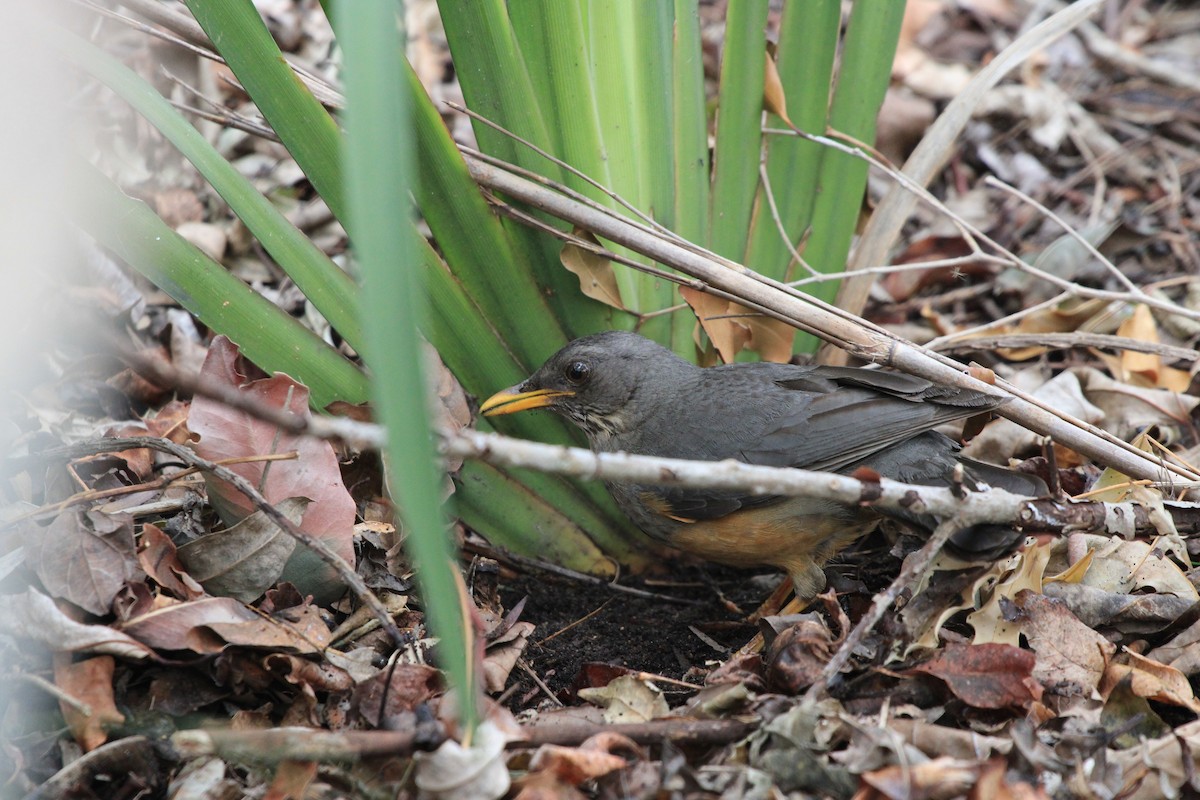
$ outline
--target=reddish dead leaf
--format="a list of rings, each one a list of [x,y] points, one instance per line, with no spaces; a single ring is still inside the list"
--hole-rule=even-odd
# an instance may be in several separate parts
[[[332,637],[317,608],[311,605],[300,611],[298,619],[288,619],[282,616],[268,618],[256,614],[255,619],[242,622],[217,620],[206,625],[207,630],[219,637],[228,644],[288,651],[301,654],[313,654],[319,652],[331,642]]]
[[[956,697],[974,708],[997,709],[1012,708],[1027,709],[1042,697],[1043,687],[1031,676],[1036,659],[1033,653],[1007,644],[992,643],[979,645],[949,644],[928,661],[911,669],[908,673],[924,673],[941,679]]]
[[[186,444],[191,434],[187,427],[187,419],[190,408],[190,403],[178,400],[172,400],[157,411],[153,417],[146,417],[143,421],[151,435],[166,439],[177,444]]]
[[[194,600],[204,595],[204,589],[188,575],[178,558],[175,546],[169,537],[153,524],[145,523],[139,540],[138,561],[143,570],[165,591],[182,600]]]
[[[76,706],[60,701],[60,707],[73,736],[86,753],[107,742],[107,728],[122,724],[126,719],[116,708],[112,685],[115,661],[111,656],[100,656],[75,663],[67,663],[61,658],[55,660],[55,683],[65,694],[86,705],[89,713],[85,713]]]
[[[513,800],[584,800],[588,797],[575,787],[560,782],[552,773],[538,771],[521,776],[513,781],[513,788],[517,790]]]
[[[193,403],[187,424],[200,439],[195,448],[201,456],[214,460],[297,452],[296,460],[236,464],[229,467],[261,490],[268,502],[277,503],[289,497],[307,497],[313,502],[300,527],[323,541],[348,563],[354,564],[353,533],[355,506],[343,483],[337,458],[330,444],[308,437],[285,434],[274,426],[212,400],[197,397]],[[284,375],[249,381],[240,363],[236,347],[224,337],[217,337],[211,346],[200,379],[213,384],[234,387],[265,404],[305,418],[308,414],[308,389]],[[342,592],[337,574],[306,548],[298,547],[282,577],[295,583],[305,592],[329,601]],[[256,510],[239,491],[205,474],[210,500],[228,525],[233,525]]]
[[[264,800],[303,800],[307,795],[308,788],[317,775],[317,763],[310,761],[300,761],[289,760],[281,762],[276,768],[275,774],[264,796]]]
[[[325,661],[316,662],[299,656],[278,653],[274,653],[264,657],[264,665],[273,673],[279,675],[289,683],[299,686],[307,686],[317,691],[348,691],[354,688],[355,684],[349,673]]]
[[[220,652],[227,643],[216,636],[206,627],[218,623],[229,624],[246,623],[258,620],[259,616],[238,602],[229,598],[206,598],[200,600],[173,604],[129,620],[118,627],[122,631],[155,649],[170,651],[189,651],[202,654]]]
[[[891,299],[897,302],[907,300],[920,291],[932,286],[953,285],[964,274],[987,274],[987,268],[979,263],[968,262],[945,266],[899,271],[887,274],[880,279],[880,285]],[[971,246],[960,236],[928,236],[911,243],[894,261],[897,266],[952,259],[961,259],[971,254]]]
[[[1050,693],[1066,696],[1094,696],[1101,677],[1115,650],[1114,645],[1080,621],[1062,601],[1023,589],[1015,597],[1012,605],[1016,612],[1012,621],[1017,622],[1037,657],[1033,674]]]
[[[113,599],[124,584],[138,572],[132,522],[128,517],[70,509],[58,515],[49,527],[29,537],[25,546],[27,562],[34,569],[46,590],[53,596],[64,599],[96,615],[103,615],[110,611]]]
[[[108,455],[124,459],[130,471],[141,481],[147,481],[153,478],[153,454],[149,448],[134,448],[115,452]],[[122,425],[108,428],[104,434],[106,438],[143,437],[149,435],[148,429],[141,425]]]
[[[143,405],[154,406],[165,400],[169,390],[151,378],[132,367],[127,367],[111,377],[105,382],[119,392]],[[169,354],[164,346],[144,349],[139,355],[144,358],[166,364],[169,360]]]
[[[561,251],[560,259],[564,267],[579,278],[580,290],[587,296],[618,309],[625,310],[611,261],[589,250],[567,242]],[[598,246],[602,246],[598,239],[588,230],[576,227],[572,231],[573,235]]]
[[[1043,787],[1036,787],[1026,782],[1017,780],[1009,781],[1007,777],[1008,766],[1004,758],[993,758],[985,764],[977,782],[968,795],[968,800],[1049,800],[1049,796]]]

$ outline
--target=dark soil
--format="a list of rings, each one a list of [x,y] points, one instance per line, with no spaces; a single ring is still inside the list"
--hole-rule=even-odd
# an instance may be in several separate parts
[[[518,572],[505,571],[499,590],[506,610],[527,598],[520,618],[537,625],[523,659],[563,702],[572,702],[575,689],[591,684],[584,671],[596,665],[610,665],[700,684],[707,672],[749,641],[759,629],[746,620],[786,577],[770,570],[740,570],[710,564],[676,568],[671,582],[624,578],[621,584],[662,595],[660,599],[634,596],[605,585],[585,583],[524,567]],[[887,544],[873,537],[844,554],[826,574],[855,619],[873,591],[853,576],[858,576],[876,588],[887,585],[900,567],[897,559],[886,555]],[[523,670],[514,670],[507,706],[514,711],[546,702],[545,692]],[[671,685],[659,687],[670,693]]]

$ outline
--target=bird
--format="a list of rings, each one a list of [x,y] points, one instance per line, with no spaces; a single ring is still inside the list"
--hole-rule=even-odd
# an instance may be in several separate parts
[[[983,392],[944,386],[902,373],[863,368],[753,362],[701,368],[653,341],[633,332],[607,331],[572,340],[521,383],[494,394],[480,405],[482,415],[492,417],[541,408],[557,413],[582,430],[592,450],[705,461],[732,459],[750,464],[845,473],[867,468],[882,476],[912,484],[947,486],[960,479],[978,489],[985,483],[1030,496],[1045,494],[1045,484],[1034,476],[961,458],[958,443],[933,428],[996,409],[1004,400]],[[827,584],[822,566],[846,546],[871,530],[882,518],[875,510],[819,498],[755,494],[751,492],[605,481],[610,495],[635,525],[652,538],[710,561],[740,567],[773,566],[790,575],[798,600],[813,598]],[[936,521],[924,515],[896,514],[915,526],[931,529]],[[978,549],[981,553],[996,548],[994,531]],[[1011,548],[1013,530],[1009,527],[999,549]],[[970,537],[955,535],[964,550],[971,550]]]

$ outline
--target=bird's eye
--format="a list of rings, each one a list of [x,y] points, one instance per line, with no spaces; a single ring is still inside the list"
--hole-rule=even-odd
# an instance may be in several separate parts
[[[576,385],[581,385],[589,378],[591,369],[588,363],[581,361],[577,361],[569,364],[565,370],[565,376],[570,383]]]

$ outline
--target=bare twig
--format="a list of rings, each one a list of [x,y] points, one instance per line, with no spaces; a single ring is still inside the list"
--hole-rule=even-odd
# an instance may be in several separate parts
[[[372,757],[393,757],[411,754],[418,744],[424,748],[436,747],[438,739],[419,740],[413,731],[344,731],[335,733],[307,728],[293,727],[251,731],[213,729],[180,731],[172,736],[171,743],[185,760],[214,755],[239,763],[269,764],[287,760],[330,762],[353,762]],[[555,717],[545,725],[523,726],[517,739],[506,742],[509,749],[533,748],[547,743],[575,747],[600,732],[617,733],[637,743],[651,745],[670,742],[678,746],[715,746],[737,741],[752,732],[759,723],[753,718],[706,720],[686,718],[666,719],[640,723],[602,725],[582,720],[569,720]]]
[[[943,352],[962,352],[1008,348],[1043,347],[1049,350],[1086,347],[1125,350],[1155,354],[1172,360],[1200,361],[1200,351],[1120,336],[1082,332],[1053,334],[1043,333],[1017,334],[1005,334],[964,339],[945,337],[946,341],[935,348]]]

